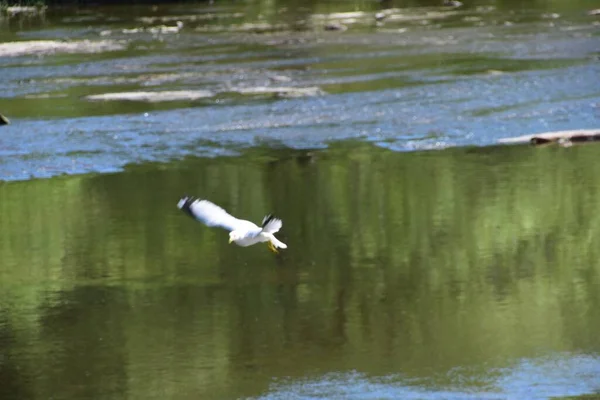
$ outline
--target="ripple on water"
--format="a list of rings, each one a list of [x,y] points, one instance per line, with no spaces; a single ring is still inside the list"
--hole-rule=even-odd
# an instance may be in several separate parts
[[[491,145],[501,138],[548,131],[598,128],[599,89],[594,25],[587,16],[571,17],[567,13],[527,8],[511,13],[491,7],[420,7],[377,10],[320,9],[297,12],[282,10],[256,18],[233,6],[188,8],[182,7],[108,15],[93,11],[63,16],[60,23],[17,33],[34,40],[0,43],[3,89],[0,108],[14,123],[2,130],[1,145],[15,163],[6,175],[6,162],[0,171],[0,179],[37,176],[40,166],[47,166],[42,176],[65,173],[118,170],[128,163],[182,158],[190,153],[199,155],[236,154],[250,147],[268,143],[297,148],[323,148],[333,141],[351,139],[369,141],[396,151],[435,149],[460,145]],[[76,154],[81,151],[98,151],[76,170],[51,155],[65,153]],[[326,32],[323,26],[333,23],[349,28],[343,32]],[[132,132],[139,139],[124,146],[120,139]],[[80,32],[81,36],[68,35],[61,41],[66,31]],[[85,141],[75,133],[86,131]],[[192,148],[199,141],[210,145]],[[512,26],[503,24],[510,17]]]

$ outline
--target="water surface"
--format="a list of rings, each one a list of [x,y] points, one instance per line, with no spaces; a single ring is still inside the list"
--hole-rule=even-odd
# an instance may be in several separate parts
[[[462,149],[420,153],[398,153],[358,142],[310,152],[261,149],[241,158],[189,159],[180,162],[132,167],[123,173],[74,176],[0,184],[0,218],[2,222],[0,278],[0,336],[3,346],[0,368],[2,398],[107,398],[184,399],[188,398],[475,399],[544,399],[600,392],[600,264],[598,208],[598,147]],[[290,248],[275,257],[263,245],[244,248],[228,245],[226,231],[205,228],[175,208],[180,192],[206,196],[240,216],[258,221],[271,210],[285,221],[280,237]]]
[[[265,145],[302,149],[327,147],[332,141],[356,139],[399,151],[441,148],[460,145],[491,145],[503,137],[555,130],[599,128],[600,71],[598,65],[598,20],[585,12],[595,6],[593,1],[518,4],[480,1],[455,9],[432,4],[352,4],[322,2],[305,5],[287,4],[234,3],[49,9],[42,17],[0,18],[0,111],[14,122],[0,136],[0,179],[15,180],[77,173],[118,171],[130,163],[177,160],[185,156],[237,155],[250,148]],[[344,28],[334,31],[324,29],[329,26]]]
[[[552,130],[598,128],[600,89],[598,58],[598,21],[585,13],[595,2],[472,2],[456,9],[429,3],[261,3],[220,1],[216,4],[54,8],[39,16],[0,17],[0,109],[13,123],[0,128],[0,397],[8,399],[468,399],[598,398],[600,391],[600,220],[598,146],[562,148],[495,147],[498,138]],[[175,207],[183,193],[209,198],[238,216],[256,221],[272,211],[285,221],[279,236],[290,248],[275,257],[263,246],[241,248],[227,244],[227,232],[200,226]]]

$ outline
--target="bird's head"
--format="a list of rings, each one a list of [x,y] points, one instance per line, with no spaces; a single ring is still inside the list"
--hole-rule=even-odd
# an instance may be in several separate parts
[[[235,241],[241,239],[241,234],[237,231],[233,231],[229,233],[229,242],[230,244]]]

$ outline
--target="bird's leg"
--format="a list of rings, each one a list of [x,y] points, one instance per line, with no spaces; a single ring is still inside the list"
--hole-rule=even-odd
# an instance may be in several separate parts
[[[267,248],[268,246],[269,250],[276,254],[280,253],[279,252],[275,246],[273,245],[271,241],[268,241],[267,244]]]

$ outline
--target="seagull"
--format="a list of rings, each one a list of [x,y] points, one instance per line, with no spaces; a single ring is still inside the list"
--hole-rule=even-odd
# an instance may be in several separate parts
[[[220,227],[229,231],[229,243],[235,242],[239,246],[246,247],[259,243],[266,242],[269,249],[274,253],[278,253],[277,247],[284,249],[288,246],[274,237],[274,233],[278,232],[282,225],[282,221],[270,214],[264,217],[260,227],[250,221],[238,219],[227,213],[224,209],[209,201],[188,196],[184,196],[178,201],[177,207],[192,217],[210,227]]]

